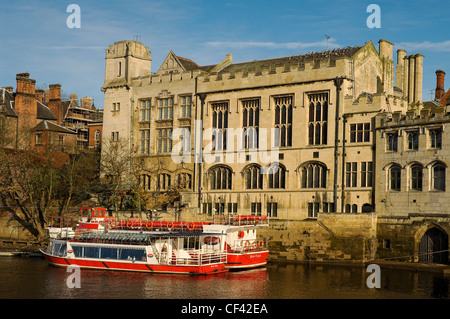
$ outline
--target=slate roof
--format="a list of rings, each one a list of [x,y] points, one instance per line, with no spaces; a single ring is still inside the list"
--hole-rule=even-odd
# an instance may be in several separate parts
[[[263,60],[256,60],[248,62],[238,63],[234,63],[229,65],[220,71],[219,73],[232,73],[235,71],[240,71],[244,72],[251,69],[259,69],[263,67],[271,67],[282,66],[286,64],[296,65],[300,62],[315,60],[328,59],[335,59],[345,57],[350,57],[354,55],[363,46],[357,46],[353,47],[347,47],[339,49],[327,50],[326,51],[314,52],[298,55],[285,57],[275,58]]]
[[[49,121],[45,120],[43,120],[35,126],[32,130],[33,131],[48,131],[64,133],[69,134],[75,134],[77,133],[73,131]]]
[[[57,118],[47,105],[44,104],[39,101],[37,101],[37,118],[43,120],[57,120]]]

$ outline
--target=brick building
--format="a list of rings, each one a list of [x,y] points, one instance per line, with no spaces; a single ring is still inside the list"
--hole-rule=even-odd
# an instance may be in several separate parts
[[[53,149],[70,153],[75,151],[75,132],[66,128],[61,125],[62,115],[60,84],[56,84],[50,85],[49,94],[47,104],[44,100],[44,91],[35,89],[35,80],[30,78],[28,73],[19,73],[16,77],[17,85],[15,93],[12,87],[5,87],[1,89],[2,103],[1,115],[3,127],[3,142],[5,147],[20,149],[50,147]]]

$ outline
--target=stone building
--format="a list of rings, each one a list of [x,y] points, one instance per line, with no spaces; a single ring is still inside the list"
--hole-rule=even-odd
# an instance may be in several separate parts
[[[143,44],[136,41],[118,41],[106,50],[105,81],[102,89],[105,93],[103,141],[122,141],[143,163],[163,158],[167,164],[155,176],[143,171],[139,179],[145,189],[151,191],[184,181],[183,202],[191,212],[208,215],[215,213],[252,213],[283,219],[296,219],[317,218],[318,213],[338,212],[357,213],[374,211],[374,117],[379,112],[405,112],[410,108],[418,108],[422,101],[421,90],[423,56],[419,54],[407,56],[404,50],[397,51],[397,65],[394,67],[393,44],[385,40],[380,40],[378,50],[371,41],[360,46],[258,61],[233,63],[230,53],[218,65],[200,66],[191,60],[177,56],[171,51],[157,72],[151,73],[151,52]]]
[[[447,171],[450,160],[450,138],[448,130],[450,129],[450,117],[443,100],[445,93],[443,89],[443,71],[437,70],[437,87],[434,101],[426,101],[421,109],[411,109],[404,114],[399,112],[389,113],[380,113],[375,119],[376,153],[376,168],[377,176],[375,188],[375,198],[378,221],[378,254],[383,257],[392,258],[409,255],[408,260],[425,262],[448,263],[450,220],[447,204],[450,199],[448,191],[449,179]]]

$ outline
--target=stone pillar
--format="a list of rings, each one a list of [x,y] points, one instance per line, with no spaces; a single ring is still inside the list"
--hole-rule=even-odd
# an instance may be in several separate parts
[[[414,102],[415,92],[414,93],[415,87],[414,81],[415,79],[415,61],[414,56],[410,56],[409,59],[409,84],[408,82],[409,87],[408,102],[410,104]]]
[[[409,57],[407,56],[404,57],[403,70],[403,97],[408,100],[409,92]]]
[[[415,65],[414,86],[415,86],[414,93],[414,103],[421,103],[422,101],[422,95],[423,75],[423,54],[419,54],[414,55]]]
[[[397,50],[397,64],[395,72],[396,74],[395,79],[395,83],[396,87],[397,87],[403,91],[404,91],[404,58],[406,55],[406,51],[402,49],[398,49],[400,50]]]

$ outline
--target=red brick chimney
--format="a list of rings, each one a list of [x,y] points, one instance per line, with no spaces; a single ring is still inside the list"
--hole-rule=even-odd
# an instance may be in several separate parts
[[[62,123],[62,113],[61,92],[61,85],[59,84],[52,84],[50,85],[49,86],[49,91],[48,106],[53,113],[57,118],[57,124],[61,125]]]
[[[44,101],[44,90],[42,89],[37,89],[35,90],[36,94],[36,98],[39,102],[43,103]]]
[[[442,98],[442,97],[445,93],[444,84],[445,72],[442,70],[438,70],[434,73],[436,73],[436,82],[435,99],[438,100]]]
[[[18,73],[16,76],[17,85],[15,99],[15,111],[18,116],[19,125],[19,129],[25,128],[26,125],[29,130],[36,125],[37,121],[37,106],[35,90],[35,80],[29,78],[29,73]]]

